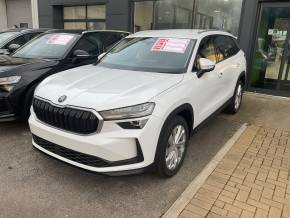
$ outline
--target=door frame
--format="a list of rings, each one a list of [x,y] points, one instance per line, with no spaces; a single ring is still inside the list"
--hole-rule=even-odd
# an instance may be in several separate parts
[[[264,8],[272,7],[273,8],[290,8],[290,2],[282,2],[284,1],[276,2],[272,1],[266,2],[259,2],[258,5],[258,10],[255,27],[256,31],[254,37],[253,48],[251,52],[250,59],[251,60],[249,65],[250,67],[250,73],[247,80],[248,86],[248,90],[251,92],[257,92],[265,94],[281,96],[290,97],[290,92],[279,90],[281,81],[281,79],[283,72],[283,67],[285,66],[285,62],[286,58],[283,54],[284,63],[281,59],[281,63],[278,76],[277,86],[275,90],[266,89],[253,87],[251,84],[251,80],[252,68],[254,64],[255,54],[256,51],[258,46],[258,39],[259,31],[261,26],[262,12]],[[289,42],[290,38],[290,19],[289,17],[288,25],[288,29],[287,36],[285,42],[288,42]],[[284,53],[285,55],[285,51],[284,49]],[[286,46],[286,43],[285,44],[284,46]]]

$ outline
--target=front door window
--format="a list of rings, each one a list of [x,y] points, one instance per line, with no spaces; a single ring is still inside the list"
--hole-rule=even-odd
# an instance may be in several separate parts
[[[289,48],[290,20],[290,7],[280,7],[269,5],[262,5],[261,11],[261,15],[256,45],[256,49],[254,55],[254,61],[250,79],[251,87],[266,90],[271,90],[276,92],[285,91],[290,91],[289,62],[290,52]]]

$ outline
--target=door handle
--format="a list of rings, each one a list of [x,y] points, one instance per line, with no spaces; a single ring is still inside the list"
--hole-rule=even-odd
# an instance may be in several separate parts
[[[223,77],[223,73],[221,71],[219,74],[218,72],[218,77],[221,78]]]
[[[234,64],[233,66],[234,68],[238,68],[241,67],[241,64]]]

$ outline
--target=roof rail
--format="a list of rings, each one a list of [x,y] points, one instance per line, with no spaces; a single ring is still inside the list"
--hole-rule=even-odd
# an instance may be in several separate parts
[[[217,29],[212,28],[214,29],[205,29],[201,30],[198,32],[199,34],[207,32],[216,31],[220,31],[225,32],[227,31],[222,30],[215,28]]]

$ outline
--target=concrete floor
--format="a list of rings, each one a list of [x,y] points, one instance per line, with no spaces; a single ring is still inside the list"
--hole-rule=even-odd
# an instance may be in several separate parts
[[[232,120],[238,122],[246,122],[250,124],[260,125],[269,128],[279,128],[287,130],[290,130],[290,98],[284,98],[251,93],[246,93],[243,104],[241,110],[237,115],[233,116],[221,115],[223,117],[228,120]]]
[[[26,125],[14,123],[0,124],[0,217],[130,217],[159,217],[165,212],[184,190],[189,183],[203,168],[225,143],[244,122],[256,123],[268,126],[279,127],[290,129],[290,101],[246,95],[240,114],[232,116],[222,114],[212,119],[192,137],[184,165],[178,175],[170,179],[162,179],[155,175],[147,174],[125,177],[109,177],[91,173],[69,166],[44,155],[38,152],[32,148],[30,134]]]

